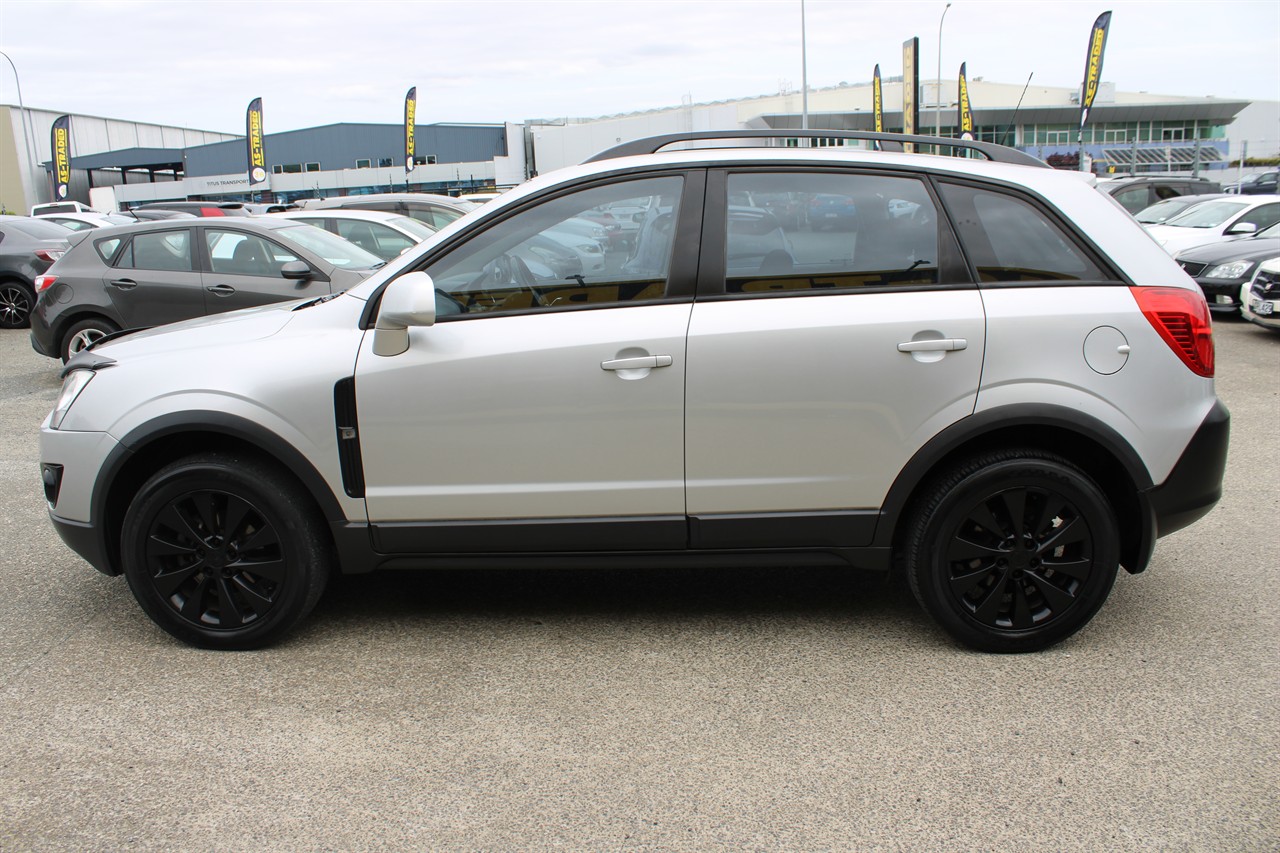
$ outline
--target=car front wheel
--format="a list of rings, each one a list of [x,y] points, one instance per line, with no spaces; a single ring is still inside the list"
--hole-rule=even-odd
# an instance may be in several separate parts
[[[201,454],[179,460],[158,471],[143,485],[127,511],[122,530],[122,560],[129,587],[146,613],[165,631],[193,645],[221,649],[255,649],[280,638],[313,608],[326,585],[332,561],[324,523],[308,494],[286,473],[264,461],[235,454]]]
[[[1033,449],[983,453],[952,468],[927,486],[910,519],[905,555],[909,584],[920,603],[952,637],[975,649],[997,652],[1025,652],[1043,649],[1072,635],[1090,621],[1110,593],[1119,565],[1119,534],[1115,514],[1103,492],[1084,472],[1063,458]]]

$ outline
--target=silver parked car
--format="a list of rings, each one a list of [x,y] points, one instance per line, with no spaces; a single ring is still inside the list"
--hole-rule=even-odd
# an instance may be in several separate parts
[[[313,608],[332,572],[447,565],[826,564],[903,573],[922,605],[961,644],[1008,653],[1046,648],[1083,628],[1107,598],[1118,569],[1145,571],[1158,539],[1203,517],[1220,497],[1230,417],[1214,393],[1214,348],[1202,292],[1126,213],[1083,181],[1013,150],[978,142],[807,130],[804,135],[967,147],[990,160],[844,148],[713,148],[661,151],[689,133],[632,143],[512,190],[426,240],[342,295],[285,303],[120,337],[76,355],[41,434],[44,486],[52,521],[66,542],[103,573],[124,576],[143,609],[166,631],[198,646],[254,648],[281,637]],[[635,240],[596,271],[534,273],[517,249],[566,221],[611,206],[648,212]],[[784,223],[754,199],[834,200],[848,219],[834,231],[804,219]],[[761,137],[776,131],[692,134],[692,138]]]

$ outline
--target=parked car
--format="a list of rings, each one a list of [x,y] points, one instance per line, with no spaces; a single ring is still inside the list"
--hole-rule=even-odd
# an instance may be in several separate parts
[[[11,216],[0,216],[0,328],[9,329],[27,327],[35,301],[35,281],[67,248],[71,230],[42,218]]]
[[[341,292],[359,282],[384,262],[347,241],[312,226],[283,219],[233,219],[198,218],[100,229],[73,235],[74,246],[60,260],[35,280],[38,297],[32,318],[31,339],[36,352],[65,361],[99,339],[120,330],[145,328],[251,306]]]
[[[1233,314],[1241,308],[1239,297],[1241,286],[1249,281],[1260,262],[1280,255],[1280,222],[1251,236],[1192,248],[1178,253],[1174,258],[1188,275],[1192,276],[1203,290],[1211,310]]]
[[[1172,175],[1140,175],[1105,179],[1098,181],[1098,188],[1113,197],[1127,210],[1134,214],[1162,200],[1179,196],[1200,195],[1221,192],[1219,183],[1204,178]]]
[[[336,209],[289,211],[273,215],[320,227],[349,241],[383,260],[390,260],[434,234],[436,229],[419,220],[398,214],[380,211]]]
[[[134,209],[120,210],[118,215],[123,216],[133,221],[152,221],[197,218],[194,214],[181,211],[156,208],[142,210],[144,209]]]
[[[130,217],[117,214],[85,213],[56,213],[43,215],[41,219],[55,223],[73,231],[77,231],[132,223],[137,221]]]
[[[1241,181],[1224,187],[1225,192],[1244,195],[1265,194],[1275,194],[1280,191],[1277,186],[1280,179],[1280,171],[1273,170],[1268,172],[1256,173],[1245,176]]]
[[[30,212],[31,216],[35,217],[58,213],[96,213],[89,206],[77,201],[69,200],[32,205]]]
[[[1280,330],[1280,255],[1261,262],[1250,280],[1242,286],[1240,296],[1242,316],[1255,324],[1274,330]]]
[[[131,212],[168,211],[185,213],[198,217],[252,216],[252,211],[242,202],[192,201],[164,201],[142,204],[131,208]]]
[[[1138,222],[1147,225],[1161,224],[1179,215],[1195,205],[1208,201],[1233,197],[1224,193],[1209,193],[1211,194],[1179,196],[1160,201],[1138,212],[1135,216]]]
[[[903,573],[922,606],[960,643],[1011,653],[1047,647],[1084,627],[1106,599],[1119,568],[1146,570],[1158,539],[1203,517],[1221,496],[1230,416],[1215,395],[1212,326],[1202,293],[1131,217],[1075,174],[1056,171],[1017,150],[975,141],[911,139],[967,149],[993,161],[838,147],[659,149],[685,141],[758,138],[760,131],[681,133],[624,144],[581,165],[529,181],[412,249],[342,295],[245,311],[102,341],[67,363],[62,391],[41,430],[42,476],[52,522],[67,543],[103,573],[123,574],[143,610],[170,634],[215,649],[258,647],[282,636],[316,605],[331,572],[452,565],[840,565]],[[653,211],[624,265],[555,281],[539,280],[512,249],[588,210],[635,202]],[[859,199],[853,229],[787,239],[767,209],[730,207],[737,194],[782,191]],[[727,264],[736,222],[774,247]]]
[[[1232,238],[1252,235],[1280,221],[1280,196],[1255,196],[1257,197],[1222,199],[1197,205],[1162,224],[1146,226],[1152,237],[1172,255],[1193,247],[1216,243]]]
[[[446,196],[421,193],[381,193],[303,200],[296,202],[300,209],[312,210],[340,208],[382,211],[396,213],[420,220],[438,230],[480,206],[472,202]]]

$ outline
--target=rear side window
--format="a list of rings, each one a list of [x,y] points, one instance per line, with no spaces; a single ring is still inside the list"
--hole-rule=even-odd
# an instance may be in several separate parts
[[[122,237],[113,237],[98,241],[94,244],[97,252],[101,258],[105,263],[110,264],[119,250],[121,246],[126,240]]]
[[[116,267],[151,270],[193,271],[189,232],[185,230],[152,232],[136,234],[128,246],[120,252],[115,264]],[[99,246],[100,253],[103,247]]]
[[[944,200],[950,209],[969,260],[975,269],[981,282],[1093,281],[1110,279],[1068,235],[1062,228],[1031,203],[1002,193],[968,186],[943,183],[941,189]]]
[[[937,284],[939,280],[937,213],[931,197],[921,181],[907,177],[784,172],[729,174],[725,253],[726,292],[746,294],[783,291],[842,290],[866,287]]]

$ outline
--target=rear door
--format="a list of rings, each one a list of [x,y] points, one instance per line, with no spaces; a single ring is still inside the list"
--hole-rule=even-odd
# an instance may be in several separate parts
[[[871,541],[877,509],[901,468],[928,439],[974,410],[981,372],[985,337],[982,299],[962,263],[949,229],[939,227],[938,204],[927,182],[915,176],[804,170],[745,170],[714,173],[708,180],[708,211],[696,304],[688,338],[686,446],[688,507],[696,547],[863,545]],[[813,215],[780,218],[753,199],[791,199]],[[825,217],[835,206],[843,213],[833,221]]]
[[[204,294],[201,275],[194,260],[192,233],[187,227],[135,233],[127,245],[120,250],[103,279],[106,291],[120,317],[124,328],[145,328],[200,316],[204,313]]]

